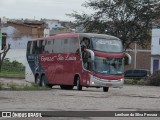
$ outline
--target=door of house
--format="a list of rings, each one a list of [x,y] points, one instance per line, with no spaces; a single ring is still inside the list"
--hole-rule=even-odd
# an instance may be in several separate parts
[[[153,60],[153,72],[159,69],[159,60]]]

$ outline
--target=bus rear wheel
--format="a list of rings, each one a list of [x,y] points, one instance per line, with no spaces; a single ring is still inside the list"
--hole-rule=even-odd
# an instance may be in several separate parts
[[[41,86],[43,87],[47,87],[46,78],[46,76],[44,74],[41,78]]]
[[[108,92],[109,88],[110,87],[103,87],[103,92]]]
[[[80,77],[77,77],[77,90],[82,90],[82,87],[80,83]]]
[[[39,75],[37,75],[35,79],[35,84],[39,86],[41,85],[41,81]]]

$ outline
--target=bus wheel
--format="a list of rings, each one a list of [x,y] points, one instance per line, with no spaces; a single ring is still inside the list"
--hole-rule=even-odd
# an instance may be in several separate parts
[[[52,88],[54,86],[51,84],[46,85],[50,88]]]
[[[110,87],[103,87],[103,92],[108,92],[109,88]]]
[[[41,85],[41,83],[39,75],[37,76],[36,76],[35,80],[35,84],[39,86]]]
[[[82,86],[80,84],[80,77],[77,77],[77,90],[82,90]]]
[[[46,81],[46,76],[44,74],[41,78],[41,85],[42,87],[46,87],[47,86]]]
[[[60,85],[61,90],[62,89],[65,89],[65,86],[64,85]]]

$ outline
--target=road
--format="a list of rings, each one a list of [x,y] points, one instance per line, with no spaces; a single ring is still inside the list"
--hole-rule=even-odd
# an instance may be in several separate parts
[[[58,86],[54,86],[51,90],[41,91],[0,91],[0,111],[160,111],[160,87],[148,86],[133,86],[125,85],[124,88],[120,89],[112,88],[107,92],[103,92],[102,88],[98,89],[94,88],[85,88],[84,87],[82,91],[77,91],[75,87],[73,90],[61,90]],[[115,118],[114,116],[114,120],[129,120],[134,118]],[[56,120],[60,120],[65,118],[45,118],[45,120],[51,120],[49,119]],[[142,120],[150,120],[150,118],[141,117]],[[34,120],[44,120],[44,118],[34,118]],[[23,120],[31,120],[31,118],[23,118]],[[87,119],[96,120],[97,118],[84,118]],[[73,118],[66,118],[64,119],[71,120],[75,118]],[[105,120],[106,118],[101,117],[103,118],[98,118],[99,119]],[[157,120],[156,116],[153,119]],[[11,118],[16,120],[18,118]],[[82,118],[76,118],[77,120]],[[4,119],[7,120],[9,119]]]

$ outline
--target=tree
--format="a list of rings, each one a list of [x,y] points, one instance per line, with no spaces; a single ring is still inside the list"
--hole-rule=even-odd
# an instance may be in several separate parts
[[[83,26],[85,30],[85,32],[92,32],[109,34],[115,36],[119,37],[122,41],[124,45],[125,48],[128,48],[130,44],[136,41],[137,43],[143,47],[147,45],[148,41],[149,43],[151,38],[152,20],[156,19],[160,17],[160,4],[159,0],[97,0],[88,0],[90,1],[84,3],[82,6],[91,8],[95,10],[95,13],[89,15],[85,13],[79,14],[78,12],[74,11],[73,13],[69,14],[68,15],[75,18],[77,23],[79,24],[83,24]]]
[[[0,52],[0,73],[1,71],[1,70],[3,63],[5,57],[10,48],[10,44],[8,44],[8,49],[5,45],[3,50],[4,51]]]

